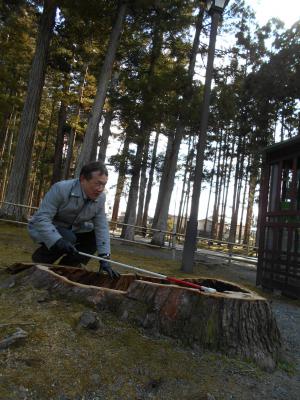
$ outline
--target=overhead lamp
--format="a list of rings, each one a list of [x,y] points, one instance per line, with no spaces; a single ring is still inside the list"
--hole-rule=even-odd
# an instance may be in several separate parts
[[[206,9],[208,13],[210,13],[217,12],[222,13],[227,4],[229,0],[207,0],[206,3]]]

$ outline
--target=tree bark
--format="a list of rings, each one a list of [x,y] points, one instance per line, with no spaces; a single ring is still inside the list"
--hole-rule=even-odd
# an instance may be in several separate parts
[[[130,140],[127,134],[124,141],[123,152],[123,158],[120,163],[118,178],[115,197],[114,202],[112,214],[112,221],[117,221],[118,219],[118,215],[120,202],[126,178],[127,163],[128,157],[128,153],[130,141]]]
[[[213,164],[213,168],[212,168],[210,181],[209,190],[208,202],[207,203],[206,214],[203,231],[204,231],[205,235],[207,235],[208,213],[209,215],[210,202],[212,190],[213,184],[214,172],[215,170],[217,153],[215,152]]]
[[[240,203],[241,188],[244,169],[245,147],[246,136],[242,138],[242,134],[240,132],[239,140],[237,148],[237,160],[235,172],[234,189],[232,207],[232,212],[230,228],[229,237],[229,242],[235,243],[236,239],[236,235],[238,216],[239,209]]]
[[[142,167],[143,154],[147,146],[153,125],[151,113],[154,93],[153,80],[158,60],[161,53],[163,36],[162,21],[159,8],[157,7],[152,35],[152,47],[150,53],[150,61],[147,73],[145,90],[143,92],[143,107],[146,112],[144,112],[141,118],[136,141],[137,145],[137,150],[133,166],[133,170],[129,194],[125,216],[124,224],[134,225],[136,222],[136,213],[140,175]],[[128,240],[133,240],[134,236],[134,226],[123,226],[121,237]]]
[[[188,173],[190,169],[191,160],[193,159],[194,153],[193,148],[191,151],[191,137],[189,137],[188,148],[188,149],[185,166],[183,181],[182,186],[182,191],[179,206],[177,221],[176,226],[176,233],[179,233],[181,228],[183,216],[183,205],[185,193],[185,188],[187,180]]]
[[[50,134],[51,134],[54,117],[55,114],[56,102],[55,98],[52,103],[51,113],[45,139],[41,148],[35,151],[36,155],[35,157],[34,164],[31,169],[32,169],[32,173],[33,177],[32,182],[30,182],[30,189],[27,194],[28,200],[26,204],[38,206],[42,197],[43,193],[43,189],[45,186],[45,178],[44,180],[45,173],[45,169],[48,165],[48,160],[46,160],[46,154],[48,146]],[[37,185],[38,187],[37,192],[35,188],[36,181],[38,181]],[[34,197],[34,193],[36,191],[36,196]]]
[[[231,178],[231,174],[233,161],[233,156],[235,144],[233,140],[232,144],[232,148],[230,156],[230,160],[228,169],[228,171],[226,167],[225,182],[223,194],[223,198],[220,222],[218,236],[218,240],[224,240],[224,232],[226,213],[227,205],[229,189],[230,182]],[[227,159],[226,162],[227,164]]]
[[[51,182],[51,186],[52,185],[60,180],[62,176],[62,157],[64,142],[64,130],[66,122],[67,116],[67,108],[66,104],[62,99],[60,106],[58,117],[58,122],[56,138],[54,158],[53,171]]]
[[[83,79],[78,91],[79,97],[75,115],[76,115],[75,123],[71,130],[68,138],[67,149],[67,153],[64,162],[62,177],[64,179],[68,179],[70,174],[70,170],[73,154],[74,146],[76,138],[76,128],[80,120],[80,112],[83,100],[84,91],[86,83],[86,79],[88,72],[88,66],[86,66],[84,70]]]
[[[24,203],[28,181],[29,171],[35,132],[38,120],[38,115],[40,107],[41,98],[45,76],[47,57],[51,36],[54,28],[57,5],[56,0],[45,0],[43,13],[41,17],[39,28],[35,53],[29,76],[28,88],[21,119],[20,130],[17,143],[15,156],[8,184],[5,201],[15,203]],[[10,216],[14,215],[16,219],[21,219],[22,212],[16,212],[14,207],[4,206],[3,209],[4,214]]]
[[[215,351],[219,351],[224,354],[254,361],[262,368],[271,371],[275,369],[281,351],[281,337],[270,305],[266,299],[238,285],[220,280],[202,278],[185,280],[217,289],[217,294],[204,294],[200,291],[173,284],[169,284],[164,280],[148,276],[142,276],[131,274],[125,274],[115,281],[102,274],[76,268],[57,266],[48,267],[39,265],[18,263],[9,267],[11,273],[15,274],[16,285],[32,285],[37,288],[46,288],[58,296],[72,298],[92,305],[101,312],[105,309],[115,314],[120,318],[132,324],[175,339],[191,347],[195,346]]]
[[[161,231],[166,231],[167,227],[167,223],[169,206],[172,193],[174,187],[174,183],[178,158],[179,151],[184,131],[184,127],[181,122],[177,127],[174,140],[172,142],[171,151],[166,153],[166,157],[164,163],[163,171],[160,183],[159,190],[158,199],[156,207],[155,212],[152,228],[160,231],[155,232],[154,233],[150,244],[161,246],[165,245],[164,244],[164,238],[165,234]]]
[[[17,120],[17,113],[15,113],[13,118],[12,125],[10,126],[6,142],[6,144],[3,155],[1,156],[4,157],[5,155],[6,161],[5,159],[4,165],[1,165],[2,173],[0,197],[1,201],[4,199],[6,191],[8,181],[7,178],[8,177],[11,170],[13,159],[12,149],[12,145],[14,140],[16,120]]]
[[[3,120],[0,132],[0,149],[1,147],[0,154],[0,163],[3,162],[3,156],[5,149],[9,131],[10,125],[13,117],[14,111],[13,109],[12,111],[4,114],[3,119]]]
[[[159,136],[159,132],[157,131],[156,133],[155,140],[152,152],[152,156],[150,168],[149,175],[147,190],[146,194],[144,212],[143,214],[142,225],[145,229],[144,228],[143,233],[144,237],[146,235],[146,231],[148,218],[148,213],[151,197],[152,189],[154,174],[155,167],[157,156],[157,149]]]
[[[38,166],[40,159],[40,158],[43,159],[43,155],[42,157],[39,151],[35,160],[32,170],[32,178],[30,182],[29,183],[27,193],[27,200],[26,204],[27,204],[31,207],[32,205],[37,206],[42,195],[42,190],[44,182],[40,179],[38,183],[38,189],[36,197],[34,198],[36,183],[37,178]],[[41,178],[44,176],[44,173],[41,173]],[[48,141],[48,137],[47,136],[46,142]],[[43,147],[46,148],[46,145]]]
[[[211,237],[215,239],[217,235],[218,223],[219,216],[220,194],[222,186],[221,183],[221,166],[222,144],[222,134],[220,139],[219,146],[218,157],[217,168],[216,179],[215,188],[215,194],[213,212],[211,231]]]
[[[112,30],[109,43],[108,48],[98,81],[97,91],[88,123],[83,143],[77,163],[75,175],[78,176],[83,165],[91,161],[95,158],[97,149],[93,148],[94,144],[97,140],[99,128],[99,124],[101,117],[106,96],[107,89],[111,75],[117,49],[126,13],[127,5],[125,2],[121,2],[119,7],[115,24]]]
[[[113,110],[110,107],[106,112],[104,117],[104,121],[102,129],[102,134],[100,140],[100,145],[99,149],[98,160],[101,161],[105,162],[106,157],[106,153],[108,144],[108,140],[111,134],[111,124],[113,120],[114,116]]]
[[[242,205],[242,209],[240,219],[239,230],[238,239],[238,243],[241,243],[243,231],[243,220],[245,208],[246,199],[246,195],[248,184],[248,174],[247,172],[245,179],[245,184],[243,196]]]
[[[185,130],[185,124],[181,115],[180,114],[175,131],[175,136],[172,147],[170,158],[165,158],[163,172],[159,188],[158,202],[157,203],[152,228],[160,230],[166,230],[167,226],[168,213],[170,201],[173,189],[180,146]],[[204,11],[201,7],[197,19],[195,33],[192,50],[190,56],[188,75],[189,81],[183,96],[185,101],[189,99],[194,72],[196,56],[198,52],[199,43],[199,39],[202,28]],[[155,232],[151,242],[152,244],[162,246],[164,243],[164,234],[160,232]]]
[[[216,225],[214,235],[211,235],[212,238],[216,238],[220,236],[219,233],[221,227],[223,229],[219,223],[220,211],[220,206],[224,204],[225,192],[226,175],[227,167],[227,157],[228,159],[227,150],[228,134],[226,131],[225,135],[225,139],[223,145],[222,143],[223,151],[222,149],[223,154],[219,173],[220,175],[220,181],[218,187],[219,187],[217,200],[216,211],[217,216],[216,217],[217,222]],[[226,209],[225,207],[224,214]],[[221,199],[222,197],[222,201],[221,203]],[[225,218],[225,213],[224,216]]]
[[[137,146],[136,155],[134,161],[131,181],[128,199],[124,220],[124,224],[122,228],[121,238],[128,240],[134,240],[134,227],[136,220],[136,209],[138,196],[140,175],[140,170],[141,164],[144,145],[144,140],[140,140]]]
[[[62,179],[68,179],[70,175],[70,171],[72,160],[74,148],[74,146],[76,138],[76,130],[75,128],[71,128],[68,138],[67,143],[67,148],[66,157],[64,161],[62,176]]]
[[[254,159],[250,173],[249,183],[248,194],[248,201],[247,208],[245,225],[243,243],[245,244],[249,244],[251,229],[253,212],[253,208],[255,195],[255,191],[259,178],[258,164]]]
[[[147,141],[145,144],[143,158],[141,168],[140,184],[139,189],[138,209],[136,221],[136,225],[138,226],[142,226],[143,215],[145,199],[145,195],[147,183],[147,171],[149,152],[150,136],[148,136]]]
[[[160,181],[158,196],[157,198],[155,211],[153,220],[152,225],[152,229],[157,223],[158,214],[157,212],[161,207],[163,196],[163,191],[161,190],[162,182],[165,178],[165,174],[164,167],[163,168],[162,173]],[[164,166],[166,165],[167,161],[171,156],[172,149],[174,140],[174,136],[173,132],[168,132],[167,137],[167,141],[166,152],[164,158]]]
[[[188,217],[188,213],[190,200],[191,196],[190,197],[191,179],[191,171],[190,173],[187,185],[187,189],[185,199],[184,208],[185,210],[184,217],[183,230],[182,228],[183,234],[185,234],[187,225]]]

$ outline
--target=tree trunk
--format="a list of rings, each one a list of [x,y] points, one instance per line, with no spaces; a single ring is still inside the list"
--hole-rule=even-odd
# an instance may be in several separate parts
[[[236,242],[236,232],[237,226],[238,214],[240,203],[240,196],[241,184],[240,180],[236,178],[235,177],[234,190],[233,199],[234,201],[232,207],[231,223],[230,224],[229,238],[228,241],[234,243]]]
[[[67,179],[68,179],[70,175],[70,171],[73,153],[74,146],[76,138],[76,129],[72,127],[68,136],[67,145],[66,157],[64,161],[62,176],[62,179],[66,180]]]
[[[222,134],[221,136],[219,146],[218,158],[217,167],[216,179],[215,188],[215,197],[214,202],[213,213],[211,231],[211,237],[215,239],[217,235],[218,222],[219,214],[220,194],[221,188],[220,180],[221,178],[221,164],[222,144]]]
[[[106,153],[108,144],[108,140],[111,134],[111,124],[114,117],[114,115],[113,111],[110,107],[106,112],[104,117],[104,121],[102,129],[102,133],[100,141],[100,145],[99,149],[98,160],[101,161],[105,162],[106,157]]]
[[[207,236],[207,232],[208,216],[209,212],[211,195],[212,191],[214,174],[216,162],[217,153],[215,152],[214,158],[212,171],[211,172],[211,176],[209,188],[209,193],[207,205],[206,211],[206,215],[204,225],[203,231],[204,231],[205,236]]]
[[[225,225],[226,213],[228,197],[229,187],[231,178],[231,174],[233,161],[233,157],[235,142],[234,144],[234,140],[232,144],[232,149],[230,153],[230,161],[227,173],[225,175],[225,182],[223,194],[222,208],[220,222],[218,236],[218,240],[222,241],[223,240],[224,240],[223,234],[224,236],[224,229]],[[227,159],[226,162],[227,164]]]
[[[139,188],[140,172],[143,151],[144,145],[144,140],[140,140],[138,144],[134,161],[131,181],[128,199],[124,220],[124,224],[122,228],[121,238],[128,240],[134,240],[134,227],[136,220],[136,211],[138,195]]]
[[[190,174],[188,181],[186,194],[185,199],[184,207],[185,211],[184,216],[184,226],[182,230],[183,230],[183,234],[185,234],[186,230],[188,217],[189,205],[190,200],[191,196],[190,197],[191,177],[191,171]]]
[[[136,225],[138,226],[142,226],[143,214],[144,208],[145,196],[147,181],[147,174],[146,176],[147,171],[149,152],[150,136],[148,136],[146,144],[145,143],[143,158],[141,168],[140,184],[139,189],[138,210],[136,221]]]
[[[17,114],[16,112],[13,118],[12,125],[13,126],[10,126],[8,134],[6,141],[6,145],[2,157],[4,157],[5,155],[6,161],[5,159],[4,165],[1,165],[2,173],[1,185],[0,200],[3,201],[6,191],[8,181],[7,177],[8,177],[11,170],[13,159],[12,149],[12,145],[14,141],[15,127],[17,118]]]
[[[73,151],[76,138],[76,128],[80,120],[80,113],[81,107],[83,100],[84,91],[86,83],[86,79],[88,72],[88,66],[86,66],[84,70],[83,78],[78,92],[79,96],[78,103],[75,115],[76,115],[75,123],[71,130],[68,138],[67,149],[67,153],[64,162],[62,177],[64,179],[68,179],[70,174],[70,169],[73,155]]]
[[[158,215],[157,210],[159,210],[161,207],[163,196],[163,191],[161,190],[162,182],[165,178],[165,174],[164,167],[163,168],[162,173],[160,181],[158,196],[157,198],[155,211],[153,220],[152,225],[152,229],[157,223],[157,219]],[[168,160],[169,160],[171,156],[174,139],[173,132],[169,132],[167,135],[167,141],[166,152],[164,158],[164,166],[166,165],[167,161]]]
[[[220,225],[218,222],[219,221],[220,213],[220,207],[222,203],[223,208],[225,193],[226,171],[227,169],[227,150],[228,134],[226,131],[225,135],[225,139],[223,145],[223,153],[221,165],[220,170],[220,180],[218,193],[217,204],[217,224],[215,232],[215,235],[211,237],[215,238],[219,237]],[[222,202],[221,203],[221,198],[222,198]]]
[[[149,176],[147,190],[145,201],[144,213],[143,214],[142,225],[145,229],[144,228],[143,233],[144,237],[146,235],[146,231],[148,218],[148,213],[151,197],[152,187],[153,183],[154,173],[157,156],[157,149],[159,136],[159,132],[157,131],[156,133],[155,140],[152,153],[151,165],[150,166]]]
[[[28,187],[27,194],[27,200],[26,204],[30,206],[38,206],[40,198],[41,198],[43,185],[44,183],[42,179],[39,180],[38,190],[37,193],[36,198],[34,198],[36,182],[37,178],[38,167],[40,159],[44,160],[43,159],[43,155],[42,157],[39,151],[36,158],[34,165],[32,169],[33,171],[31,175],[32,175],[32,177]],[[40,177],[43,178],[43,172]],[[48,137],[47,136],[46,142],[48,141]],[[44,147],[45,149],[46,147],[47,143]]]
[[[46,288],[57,296],[64,298],[68,297],[91,305],[101,312],[105,309],[117,315],[120,319],[153,332],[171,337],[188,346],[204,348],[213,351],[218,351],[227,355],[254,361],[262,368],[271,371],[275,368],[280,355],[281,345],[280,333],[270,305],[267,300],[253,292],[238,285],[220,280],[203,278],[191,279],[185,279],[190,282],[217,289],[217,294],[205,294],[197,290],[188,288],[181,285],[170,284],[165,280],[149,276],[133,274],[123,274],[116,280],[111,280],[105,275],[77,268],[54,266],[50,267],[39,265],[18,263],[9,267],[9,271],[14,274],[14,280],[17,287],[21,285],[32,285],[36,288]]]
[[[174,187],[174,183],[178,158],[179,151],[184,131],[184,127],[181,122],[177,127],[175,134],[175,137],[172,143],[171,151],[166,153],[166,157],[164,163],[163,171],[160,183],[159,189],[158,200],[156,206],[154,218],[152,228],[160,231],[154,232],[151,242],[151,244],[160,246],[164,246],[164,238],[165,234],[161,231],[165,231],[167,227],[167,223],[169,206],[172,193]]]
[[[123,158],[120,163],[118,178],[115,197],[114,202],[112,214],[112,221],[117,221],[118,219],[118,215],[120,202],[126,178],[127,163],[128,157],[128,153],[130,141],[130,140],[127,134],[124,141],[123,152]]]
[[[241,243],[243,231],[243,220],[245,208],[246,200],[246,195],[248,183],[248,172],[245,178],[245,184],[243,196],[242,205],[242,209],[241,214],[239,227],[238,242]]]
[[[230,229],[229,236],[229,242],[235,243],[236,239],[236,235],[238,216],[240,201],[241,190],[243,174],[244,169],[245,147],[246,136],[242,138],[241,132],[240,134],[237,149],[237,160],[235,174],[234,188],[232,208],[232,212]]]
[[[162,22],[160,14],[160,10],[159,8],[155,10],[156,16],[152,33],[152,46],[150,54],[150,62],[146,80],[145,90],[143,92],[143,107],[145,111],[141,117],[140,126],[137,137],[137,150],[133,166],[133,171],[130,188],[128,201],[124,220],[125,224],[134,225],[136,222],[136,213],[139,185],[140,174],[142,167],[143,154],[149,142],[149,139],[153,124],[151,113],[153,100],[153,96],[155,95],[153,83],[153,78],[155,75],[155,71],[161,52],[163,35],[163,31],[161,26]],[[121,237],[132,241],[134,237],[134,226],[123,226]]]
[[[11,147],[12,145],[13,129],[11,128],[12,122],[15,127],[16,119],[16,114],[11,113],[6,115],[5,120],[2,125],[3,132],[2,133],[3,135],[1,148],[0,153],[0,165],[1,169],[0,178],[0,182],[2,181],[4,184],[4,178],[3,178],[5,174],[3,172],[4,169],[6,164],[5,159],[5,154],[8,153],[8,157],[10,157]]]
[[[175,131],[175,136],[172,147],[170,158],[165,158],[164,167],[159,189],[158,201],[156,207],[152,228],[160,230],[166,230],[167,226],[168,213],[170,201],[173,189],[180,146],[185,130],[185,122],[180,114]],[[197,17],[195,33],[192,50],[190,56],[189,68],[188,72],[189,82],[183,96],[186,101],[189,99],[192,85],[192,81],[194,73],[196,56],[198,52],[200,34],[202,29],[204,10],[201,8]],[[151,242],[152,244],[162,246],[164,243],[164,234],[160,232],[155,232]],[[187,102],[183,101],[184,105]]]
[[[20,130],[17,143],[15,156],[8,184],[6,196],[6,202],[19,203],[23,204],[25,199],[28,182],[29,171],[35,132],[37,124],[43,86],[45,77],[47,54],[54,25],[57,6],[56,0],[44,0],[44,8],[39,28],[35,53],[29,76],[28,88],[21,119]],[[3,211],[5,215],[11,216],[15,215],[16,219],[21,219],[22,212],[15,213],[14,207],[4,206]]]
[[[192,138],[190,136],[188,146],[188,155],[186,159],[185,169],[184,174],[182,192],[179,205],[178,218],[177,217],[176,232],[180,234],[182,224],[183,216],[184,196],[185,198],[186,193],[185,189],[187,181],[188,175],[190,173],[192,164],[193,163],[194,153],[194,149],[191,150],[191,142]]]
[[[4,114],[0,134],[0,149],[1,147],[0,154],[0,163],[4,162],[3,161],[3,157],[6,145],[10,127],[14,112],[14,110],[11,111],[13,112],[6,113]]]
[[[64,129],[66,124],[67,114],[67,108],[66,104],[62,99],[60,106],[58,117],[58,122],[56,138],[54,158],[53,171],[51,182],[51,186],[52,185],[60,180],[61,180],[62,174],[62,157],[64,142]]]
[[[47,168],[48,162],[46,159],[46,152],[48,147],[49,139],[51,132],[55,113],[56,101],[53,99],[51,113],[47,130],[45,140],[41,149],[37,149],[36,154],[36,158],[34,163],[35,167],[32,167],[33,183],[31,186],[32,187],[27,194],[27,196],[31,200],[27,200],[26,204],[38,206],[40,202],[41,198],[43,194],[43,189],[45,186],[45,178],[44,180],[45,172],[45,168]],[[35,185],[38,176],[38,190],[34,199]],[[38,172],[38,169],[40,164],[40,168]],[[37,175],[39,171],[39,176]]]
[[[104,163],[106,158],[106,153],[108,145],[109,138],[111,134],[111,125],[114,118],[114,113],[109,100],[107,105],[104,117],[104,122],[102,128],[102,134],[99,142],[99,146],[98,161],[102,160]],[[109,93],[109,97],[113,97],[118,94],[117,93],[117,85],[119,78],[120,73],[119,71],[115,71],[112,77],[110,87]]]
[[[176,228],[176,232],[181,233],[182,233],[182,227],[183,221],[187,219],[186,218],[184,211],[185,207],[185,203],[188,203],[188,194],[191,176],[191,172],[195,155],[195,150],[194,152],[195,144],[195,135],[194,137],[189,139],[189,149],[190,147],[190,143],[191,139],[193,139],[192,146],[193,146],[191,150],[190,149],[188,154],[189,154],[187,158],[187,162],[184,175],[183,187],[182,194],[179,207],[177,224]],[[186,184],[187,185],[187,189],[185,191],[185,189]]]
[[[109,43],[108,48],[98,81],[97,90],[92,109],[88,122],[86,132],[80,154],[78,159],[75,174],[78,176],[83,165],[91,161],[95,158],[97,149],[93,148],[94,144],[97,140],[99,128],[99,124],[101,117],[106,96],[107,89],[112,72],[113,65],[122,29],[123,23],[126,13],[127,5],[125,2],[121,2],[115,24],[112,30]]]
[[[252,166],[250,174],[249,182],[248,197],[248,201],[247,208],[245,225],[243,243],[245,244],[249,244],[251,229],[252,220],[253,212],[253,208],[255,195],[255,191],[257,184],[259,180],[258,163],[254,159]]]

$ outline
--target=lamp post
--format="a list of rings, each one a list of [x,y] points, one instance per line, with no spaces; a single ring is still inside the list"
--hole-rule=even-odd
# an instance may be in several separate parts
[[[212,19],[209,43],[204,92],[201,116],[200,132],[197,147],[195,174],[193,190],[190,214],[185,237],[181,269],[186,272],[193,272],[193,268],[194,254],[196,249],[196,245],[198,218],[199,201],[201,189],[202,174],[204,161],[204,155],[207,138],[207,130],[212,79],[214,55],[215,51],[215,45],[218,25],[223,11],[229,0],[208,0],[206,3],[206,8]]]

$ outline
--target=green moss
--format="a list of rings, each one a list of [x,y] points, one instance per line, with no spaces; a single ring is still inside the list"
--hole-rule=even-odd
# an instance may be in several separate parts
[[[278,362],[278,368],[285,372],[290,376],[296,375],[297,373],[297,369],[294,363],[281,360],[281,361]]]

